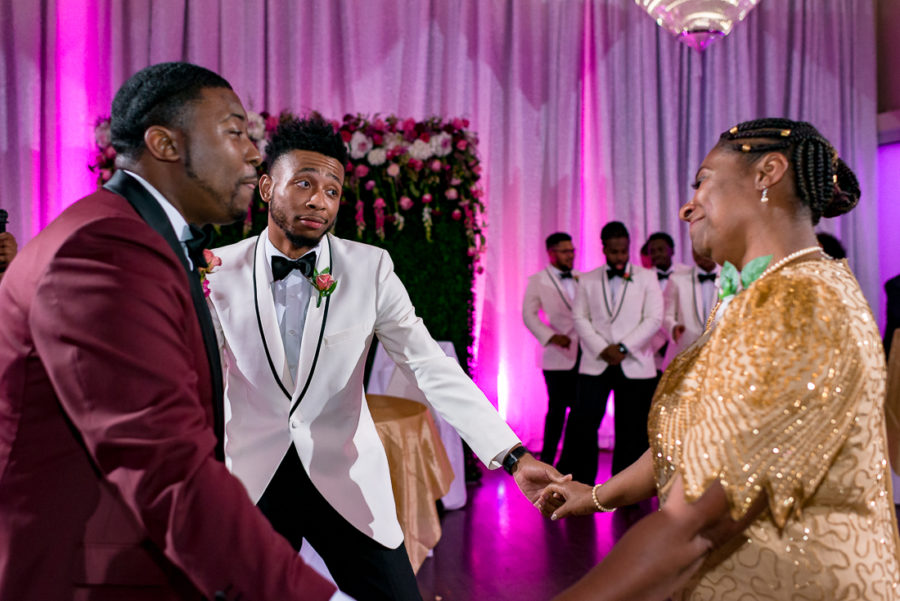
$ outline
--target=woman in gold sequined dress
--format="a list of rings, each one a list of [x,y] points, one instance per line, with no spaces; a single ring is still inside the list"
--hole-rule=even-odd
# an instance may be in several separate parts
[[[812,226],[821,218],[844,214],[856,205],[859,195],[858,181],[833,148],[810,124],[777,119],[745,122],[727,131],[702,163],[696,177],[694,197],[679,212],[688,224],[694,249],[724,265],[722,290],[735,293],[722,300],[701,338],[671,362],[657,390],[649,420],[650,450],[628,469],[594,489],[575,482],[549,486],[539,504],[556,518],[609,510],[658,494],[662,509],[638,522],[587,576],[556,598],[560,601],[622,599],[760,600],[765,599],[900,599],[900,558],[885,435],[885,361],[873,315],[845,261],[832,260],[819,249]]]

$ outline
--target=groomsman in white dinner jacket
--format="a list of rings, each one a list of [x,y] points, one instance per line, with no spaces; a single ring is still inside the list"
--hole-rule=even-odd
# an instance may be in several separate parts
[[[671,276],[664,294],[665,308],[663,322],[663,328],[670,340],[666,360],[666,364],[683,350],[687,348],[703,333],[708,316],[715,304],[717,295],[715,281],[718,275],[718,267],[712,259],[701,256],[694,252],[695,267],[679,271]]]
[[[564,428],[567,409],[573,405],[575,400],[580,350],[572,312],[572,308],[580,274],[573,270],[575,251],[570,234],[558,232],[547,237],[546,242],[549,264],[543,269],[529,277],[523,302],[523,321],[542,347],[542,368],[548,394],[548,409],[545,419],[541,460],[550,464],[554,463],[558,445]]]
[[[210,307],[219,332],[225,383],[227,465],[246,487],[250,496],[281,534],[298,549],[304,536],[322,557],[339,587],[359,600],[421,599],[397,518],[386,455],[364,398],[363,372],[369,346],[376,335],[401,370],[422,390],[429,404],[454,427],[487,466],[507,468],[532,503],[557,471],[532,457],[473,382],[439,348],[416,313],[386,251],[326,234],[336,219],[347,160],[345,145],[327,121],[315,117],[281,123],[267,147],[268,173],[259,180],[260,197],[269,204],[268,228],[259,236],[216,250],[223,264],[208,276]]]
[[[576,404],[570,414],[559,467],[564,473],[571,472],[575,480],[590,484],[595,483],[598,460],[597,432],[603,417],[610,390],[615,392],[615,443],[612,465],[613,474],[618,473],[640,457],[648,449],[647,416],[657,380],[651,340],[662,324],[663,298],[655,272],[629,262],[630,239],[626,227],[620,222],[609,222],[601,231],[602,247],[608,264],[581,275],[574,305],[574,320],[582,351]]]
[[[656,273],[663,295],[665,303],[667,289],[673,275],[691,270],[688,266],[674,261],[674,241],[670,235],[664,232],[655,232],[649,236],[646,244],[648,255]],[[651,345],[654,350],[654,359],[659,377],[668,364],[670,340],[665,328],[661,328],[653,337]]]

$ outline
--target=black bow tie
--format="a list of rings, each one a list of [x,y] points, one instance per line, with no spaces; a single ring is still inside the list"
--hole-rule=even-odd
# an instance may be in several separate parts
[[[614,277],[619,277],[624,279],[626,271],[625,268],[620,269],[612,268],[607,268],[607,275],[609,279],[616,278]]]
[[[671,273],[669,273],[657,272],[657,277],[659,281],[663,281],[668,279],[670,277]]]
[[[698,273],[697,277],[699,282],[702,283],[708,281],[714,281],[718,274],[714,273]]]
[[[573,278],[573,274],[572,274],[571,270],[567,271],[563,271],[559,274],[560,279],[569,279]]]
[[[187,248],[188,254],[195,270],[208,267],[207,262],[204,257],[203,252],[207,247],[211,238],[207,232],[193,225],[188,225],[193,238],[183,241]]]
[[[271,261],[274,281],[278,281],[283,279],[294,269],[298,270],[304,277],[308,278],[312,276],[314,271],[316,259],[316,252],[311,252],[295,260],[293,260],[280,256],[273,256]]]

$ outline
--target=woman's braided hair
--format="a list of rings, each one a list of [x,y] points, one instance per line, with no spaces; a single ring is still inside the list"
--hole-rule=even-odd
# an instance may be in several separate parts
[[[859,183],[854,173],[839,157],[833,146],[810,123],[770,118],[739,123],[720,136],[719,145],[746,154],[751,162],[757,160],[762,154],[774,151],[783,153],[789,159],[794,175],[797,193],[802,203],[810,208],[814,225],[823,216],[830,218],[846,213],[853,209],[859,201],[860,193]]]

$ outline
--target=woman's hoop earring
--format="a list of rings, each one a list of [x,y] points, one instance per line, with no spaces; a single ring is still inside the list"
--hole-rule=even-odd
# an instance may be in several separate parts
[[[762,192],[762,194],[760,200],[761,203],[766,203],[769,201],[768,196],[768,189],[764,188]]]

